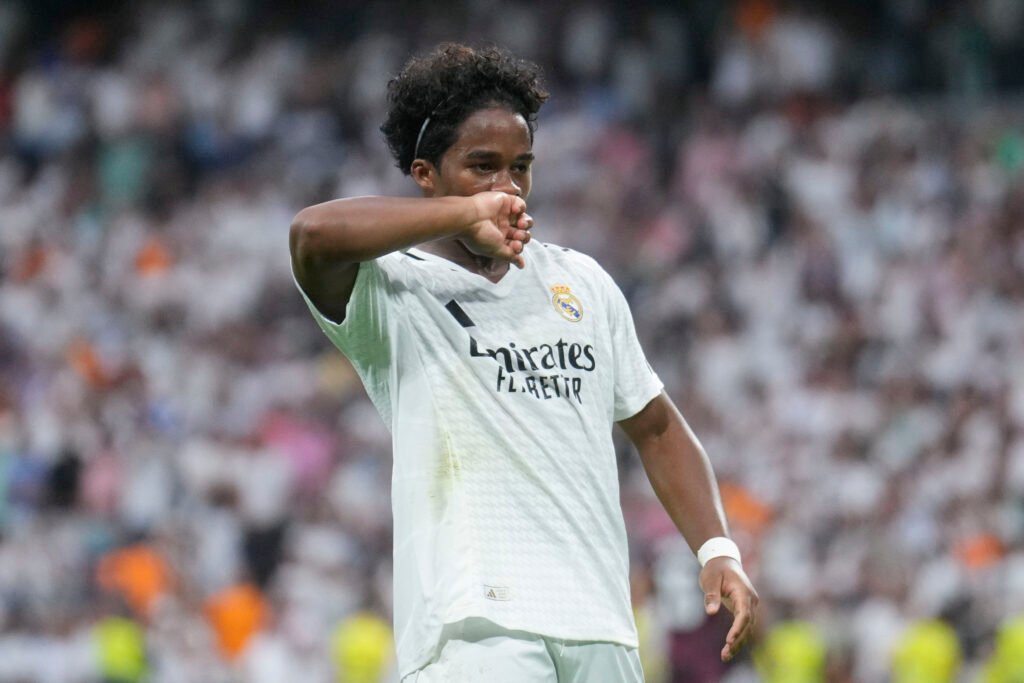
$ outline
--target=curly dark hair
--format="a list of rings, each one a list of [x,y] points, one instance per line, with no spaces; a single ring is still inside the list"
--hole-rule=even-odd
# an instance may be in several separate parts
[[[461,44],[443,43],[427,55],[412,58],[387,85],[389,109],[381,130],[399,169],[409,176],[416,151],[416,143],[425,120],[431,117],[419,145],[419,157],[438,165],[445,151],[455,142],[458,127],[476,111],[495,105],[503,106],[523,116],[529,126],[531,141],[536,127],[536,114],[549,95],[541,83],[541,68],[531,62],[519,59],[496,46],[477,49]]]

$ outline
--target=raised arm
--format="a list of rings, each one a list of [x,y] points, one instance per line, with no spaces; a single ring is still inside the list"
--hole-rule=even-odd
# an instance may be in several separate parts
[[[655,492],[671,518],[695,553],[708,539],[728,536],[727,526],[715,478],[708,457],[697,439],[669,397],[663,392],[637,414],[619,423],[635,445]],[[732,658],[752,632],[758,596],[738,561],[728,557],[716,557],[709,560],[701,571],[699,582],[704,594],[707,614],[716,614],[723,603],[735,616],[721,655],[724,661]]]
[[[502,192],[483,192],[468,197],[452,196],[429,198],[362,197],[335,200],[307,207],[298,213],[291,224],[290,247],[294,273],[300,285],[320,311],[335,321],[341,322],[355,282],[359,263],[398,250],[442,238],[459,237],[472,252],[524,266],[521,250],[528,237],[532,219],[525,213],[526,205],[521,198]]]

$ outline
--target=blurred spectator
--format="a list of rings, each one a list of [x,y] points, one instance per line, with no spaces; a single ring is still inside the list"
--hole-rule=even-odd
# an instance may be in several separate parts
[[[357,612],[337,625],[331,636],[331,653],[335,669],[336,683],[382,683],[393,669],[394,647],[391,631],[391,625],[372,612]]]
[[[170,588],[171,579],[169,569],[161,556],[152,548],[146,545],[139,544],[114,551],[101,558],[97,570],[97,582],[103,589],[116,593],[125,600],[139,618],[145,618],[150,614],[156,603]]]
[[[823,643],[829,679],[879,683],[934,665],[933,679],[977,672],[1003,682],[1019,659],[1014,617],[1024,613],[1024,113],[1012,94],[1024,86],[1021,3],[1006,0],[821,4],[791,0],[742,0],[732,3],[457,3],[420,18],[379,3],[123,3],[0,3],[0,680],[54,683],[147,675],[155,683],[300,680],[321,683],[363,661],[371,681],[386,641],[391,585],[389,434],[363,397],[350,366],[323,341],[293,289],[286,247],[288,221],[299,207],[339,195],[412,192],[388,158],[378,132],[383,84],[410,51],[444,39],[497,40],[545,64],[555,95],[536,134],[535,237],[591,253],[613,273],[628,295],[648,356],[713,458],[732,525],[763,599],[764,652],[781,661],[793,642],[814,677]],[[637,462],[622,446],[622,494],[633,556],[635,604],[649,680],[752,680],[757,674],[749,655],[726,666],[717,659],[724,624],[704,618],[692,555],[662,511]],[[112,597],[127,602],[135,621],[108,621]],[[108,632],[117,672],[97,651],[97,634]]]
[[[961,664],[961,653],[955,631],[946,623],[936,620],[917,622],[911,626],[896,644],[893,657],[893,683],[953,683],[957,678]]]
[[[985,665],[982,678],[982,683],[1010,683],[1024,678],[1024,617],[1017,617],[1002,624],[999,629],[996,637],[994,650]]]
[[[223,655],[232,661],[240,656],[256,633],[264,627],[270,617],[265,599],[253,585],[242,584],[230,587],[211,597],[207,602],[205,608],[206,614],[217,638],[217,642]]]
[[[145,679],[147,669],[144,634],[142,628],[132,620],[118,617],[107,617],[99,621],[96,626],[96,639],[99,652],[99,667],[103,683],[139,683]]]
[[[758,671],[765,683],[823,683],[826,679],[826,662],[827,654],[826,643],[813,625],[799,622],[783,622],[771,628],[763,640],[757,647],[754,658]]]

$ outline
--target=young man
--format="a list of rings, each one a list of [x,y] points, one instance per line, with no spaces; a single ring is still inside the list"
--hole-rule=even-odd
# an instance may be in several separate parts
[[[527,213],[536,114],[548,95],[540,86],[538,68],[498,50],[446,45],[411,62],[389,84],[390,110],[382,129],[398,166],[418,184],[424,198],[359,197],[331,201],[300,210],[291,227],[291,250],[296,280],[322,330],[351,360],[393,436],[394,588],[396,644],[402,681],[419,683],[642,682],[629,597],[627,543],[619,499],[611,426],[618,422],[635,444],[660,500],[704,565],[700,580],[709,614],[724,604],[736,615],[721,656],[731,659],[751,631],[757,598],[730,540],[709,460],[644,359],[624,296],[597,263],[580,253],[531,240],[532,219]]]

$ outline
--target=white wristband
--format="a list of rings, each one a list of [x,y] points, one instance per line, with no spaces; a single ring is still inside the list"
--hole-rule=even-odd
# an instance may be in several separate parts
[[[737,562],[742,563],[739,548],[731,539],[724,537],[715,537],[706,541],[698,550],[697,557],[702,567],[710,560],[716,557],[728,557],[736,560]]]

